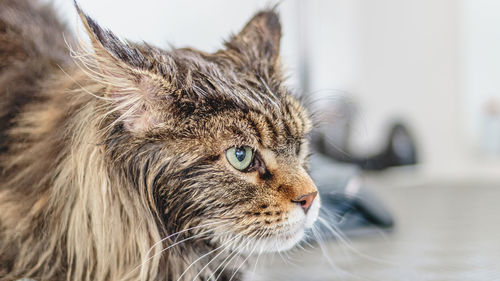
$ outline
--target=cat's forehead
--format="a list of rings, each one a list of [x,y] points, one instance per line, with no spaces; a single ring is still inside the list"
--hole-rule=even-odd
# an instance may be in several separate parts
[[[160,94],[174,101],[176,108],[185,108],[188,115],[194,111],[199,112],[217,112],[223,110],[243,110],[264,109],[280,111],[282,106],[288,106],[287,90],[281,86],[281,79],[271,79],[263,77],[258,73],[241,65],[237,62],[219,54],[209,54],[191,49],[178,49],[168,53],[164,60],[157,63],[158,72],[163,79],[162,84],[169,87],[164,87],[166,92]]]
[[[250,143],[276,149],[295,145],[301,141],[309,131],[311,126],[308,114],[296,98],[290,95],[279,79],[271,79],[267,77],[262,77],[257,73],[239,64],[230,57],[220,53],[208,54],[192,49],[177,49],[168,53],[175,63],[174,73],[169,80],[174,82],[177,93],[170,106],[164,110],[174,110],[178,119],[175,123],[176,128],[184,132],[180,135],[199,134],[198,138],[204,137],[210,139],[218,144],[226,143],[239,144]]]
[[[194,105],[189,102],[178,105],[179,113],[177,122],[170,123],[169,129],[175,131],[179,141],[185,144],[189,142],[196,148],[206,149],[216,153],[234,146],[250,146],[256,149],[261,148],[269,149],[281,155],[294,154],[296,149],[304,142],[311,128],[311,122],[305,109],[293,99],[280,104],[280,110],[272,110],[263,106],[242,108],[230,103],[222,104],[217,101],[210,101],[211,104],[206,103],[199,105]]]
[[[197,87],[203,86],[203,84],[210,83],[213,90],[224,90],[228,87],[237,87],[241,88],[244,87],[250,90],[259,89],[265,89],[265,79],[258,73],[237,59],[227,55],[223,51],[212,54],[204,52],[191,48],[174,49],[169,52],[170,58],[166,63],[174,64],[171,75],[176,76],[180,81],[179,87],[186,88],[190,86]],[[276,82],[282,82],[276,78]]]

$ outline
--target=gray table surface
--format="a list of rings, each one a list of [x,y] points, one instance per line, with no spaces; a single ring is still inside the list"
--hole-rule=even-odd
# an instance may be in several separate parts
[[[367,184],[376,191],[394,213],[398,226],[390,233],[378,230],[355,236],[344,242],[331,240],[324,243],[322,248],[316,244],[303,246],[303,249],[295,249],[287,253],[261,256],[256,267],[247,276],[247,280],[261,281],[266,280],[312,280],[384,280],[465,280],[469,281],[490,280],[500,280],[500,182],[473,180],[462,180],[432,181],[412,184],[411,176],[404,182],[391,180],[391,176],[372,175],[367,177]]]

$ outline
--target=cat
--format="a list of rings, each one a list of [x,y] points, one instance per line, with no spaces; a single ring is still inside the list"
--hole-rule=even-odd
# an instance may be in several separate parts
[[[318,216],[320,201],[315,184],[308,174],[308,137],[312,124],[309,112],[285,86],[279,56],[281,25],[275,9],[264,10],[258,13],[217,52],[208,53],[189,48],[165,50],[147,44],[122,41],[110,31],[102,28],[74,3],[91,43],[86,45],[76,38],[56,18],[52,6],[31,0],[0,0],[0,281],[28,278],[40,280],[242,280],[242,271],[252,254],[286,250],[297,244]]]

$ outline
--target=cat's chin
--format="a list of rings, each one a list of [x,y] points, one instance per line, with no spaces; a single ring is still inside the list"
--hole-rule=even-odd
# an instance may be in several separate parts
[[[289,250],[299,243],[304,237],[305,233],[305,228],[303,227],[295,231],[276,235],[275,237],[270,237],[264,241],[260,242],[257,247],[260,248],[261,252],[277,252]]]
[[[248,246],[240,248],[236,250],[242,254],[249,255],[254,254],[285,251],[292,248],[304,238],[305,233],[305,229],[303,226],[292,231],[288,231],[280,233],[266,237],[258,238],[253,239],[253,242],[248,243]]]

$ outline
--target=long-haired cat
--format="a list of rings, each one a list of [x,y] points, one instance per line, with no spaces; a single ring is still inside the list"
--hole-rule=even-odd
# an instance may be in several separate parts
[[[281,30],[278,15],[272,10],[257,13],[239,33],[226,42],[224,48],[212,54],[186,48],[166,51],[144,43],[125,42],[101,27],[76,6],[91,42],[91,51],[82,45],[68,49],[65,40],[70,43],[74,41],[63,25],[56,20],[50,7],[30,0],[0,0],[0,280],[13,280],[26,277],[38,280],[241,280],[240,270],[252,253],[286,250],[294,246],[316,219],[320,205],[315,186],[307,172],[307,137],[311,124],[308,113],[284,86],[279,57]]]

